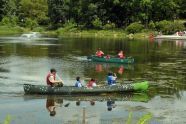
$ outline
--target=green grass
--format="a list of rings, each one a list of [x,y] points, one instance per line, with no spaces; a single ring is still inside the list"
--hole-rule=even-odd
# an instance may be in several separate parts
[[[11,122],[11,116],[9,115],[7,115],[3,123],[4,124],[10,124]]]
[[[74,28],[69,30],[66,30],[61,28],[57,30],[57,35],[60,37],[66,36],[77,37],[92,37],[101,38],[105,37],[112,38],[122,38],[126,37],[127,33],[122,30],[92,30],[94,29],[90,30],[79,30]]]
[[[139,124],[148,124],[148,121],[152,119],[152,114],[150,113],[148,113],[144,115],[139,119],[140,120],[136,123]]]
[[[46,27],[37,27],[32,30],[32,31],[41,32],[41,33],[46,35],[49,36],[67,37],[75,37],[92,38],[108,38],[131,39],[147,39],[149,38],[149,34],[153,31],[146,31],[146,30],[141,33],[132,34],[128,34],[127,32],[122,29],[104,30],[97,30],[93,29],[89,30],[82,30],[75,28],[70,28],[68,27],[64,28],[60,28],[57,30],[48,31],[47,32]],[[10,26],[6,25],[8,26],[0,26],[0,34],[1,36],[5,35],[9,35],[20,34],[25,32],[29,32],[31,30],[22,27],[16,26]]]
[[[153,117],[151,113],[146,113],[148,114],[144,114],[142,117],[141,116],[137,122],[137,124],[148,124],[148,123],[152,118]],[[133,116],[132,112],[130,112],[126,122],[126,124],[131,124],[132,122],[132,116]]]
[[[115,38],[132,39],[148,39],[151,32],[150,31],[146,31],[142,33],[131,34],[127,34],[127,32],[121,29],[107,30],[93,30],[95,29],[89,30],[80,30],[76,28],[69,29],[65,28],[58,28],[60,29],[56,30],[56,35],[59,37],[83,37],[87,38],[85,37],[96,38]]]
[[[12,26],[14,27],[10,26],[0,26],[0,35],[8,35],[19,34],[25,31],[24,30],[24,29],[18,26]]]

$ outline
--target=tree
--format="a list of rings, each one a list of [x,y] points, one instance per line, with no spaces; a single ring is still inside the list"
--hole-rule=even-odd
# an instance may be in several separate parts
[[[60,23],[64,23],[66,20],[66,16],[67,18],[66,13],[65,9],[68,8],[64,6],[65,0],[54,0],[56,1],[52,0],[48,0],[48,6],[49,10],[48,8],[48,13],[50,20],[53,24],[56,24],[60,22]]]
[[[48,7],[47,0],[21,0],[20,3],[20,12],[19,17],[23,19],[30,18],[28,19],[36,20],[39,24],[43,25],[48,24],[48,15],[47,17],[48,11]]]
[[[0,20],[2,20],[3,16],[6,15],[5,8],[5,7],[7,4],[8,3],[7,0],[0,0]]]

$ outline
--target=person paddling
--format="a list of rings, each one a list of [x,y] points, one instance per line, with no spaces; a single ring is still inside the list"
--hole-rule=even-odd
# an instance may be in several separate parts
[[[103,57],[104,53],[102,52],[100,48],[99,48],[96,53],[96,56],[99,57]]]
[[[124,59],[125,57],[125,56],[122,50],[118,53],[118,57],[121,59]]]
[[[63,86],[63,82],[60,78],[60,80],[56,80],[56,74],[57,76],[56,71],[53,67],[51,70],[50,68],[50,72],[47,74],[46,78],[46,81],[47,85],[52,86]]]

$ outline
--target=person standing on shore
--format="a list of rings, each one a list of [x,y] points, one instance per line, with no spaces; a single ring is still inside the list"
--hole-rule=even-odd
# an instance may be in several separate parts
[[[47,85],[52,86],[60,86],[58,85],[63,86],[63,82],[60,78],[60,80],[56,80],[56,71],[53,67],[51,70],[50,68],[50,72],[49,72],[46,77],[46,81]]]

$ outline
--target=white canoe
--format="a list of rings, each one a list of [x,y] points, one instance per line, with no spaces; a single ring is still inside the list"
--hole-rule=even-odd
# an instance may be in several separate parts
[[[186,41],[186,36],[182,36],[172,35],[159,35],[154,38],[156,39],[167,39],[180,40],[184,40],[185,39]]]

